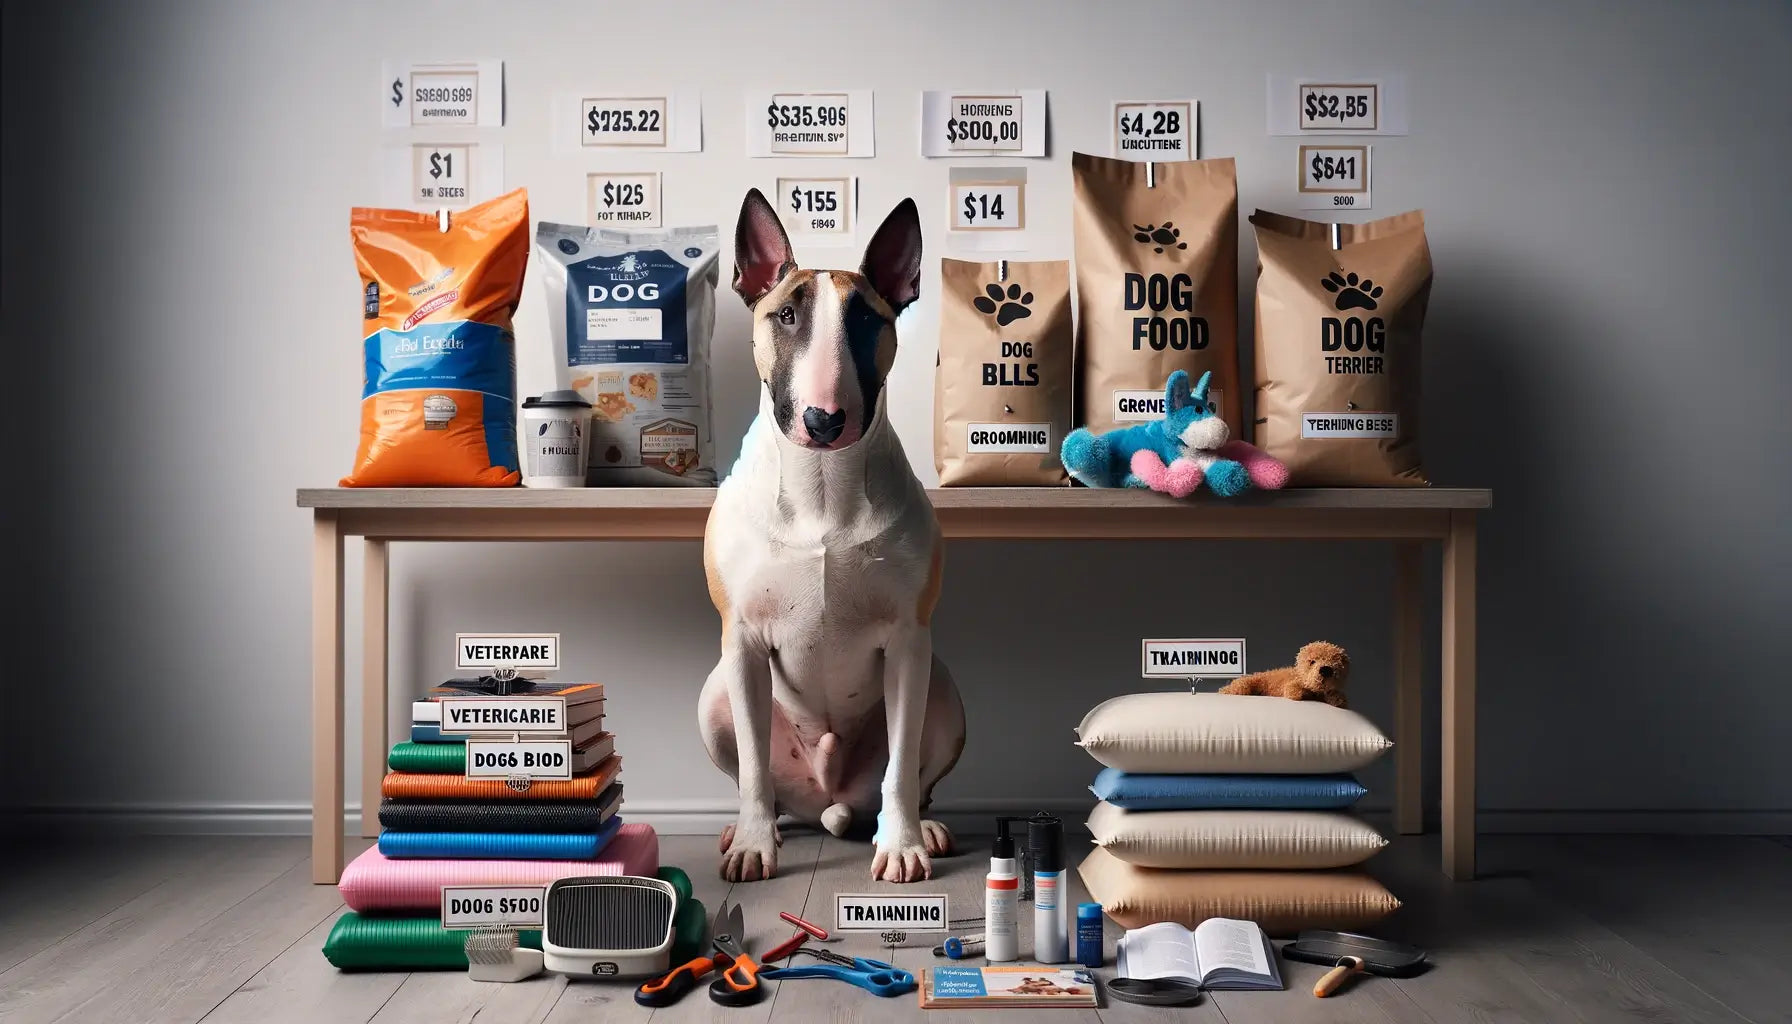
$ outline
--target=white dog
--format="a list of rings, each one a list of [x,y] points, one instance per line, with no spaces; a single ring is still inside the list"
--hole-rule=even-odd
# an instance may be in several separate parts
[[[940,823],[921,819],[935,784],[953,767],[964,745],[963,707],[951,677],[932,653],[930,620],[941,586],[942,542],[934,512],[886,417],[883,385],[896,357],[896,316],[918,296],[922,236],[913,200],[899,204],[872,237],[859,272],[799,270],[776,213],[756,189],[746,196],[737,229],[734,287],[752,310],[754,362],[763,384],[760,406],[734,469],[719,488],[705,534],[705,565],[711,597],[722,619],[722,657],[702,688],[699,723],[712,760],[739,783],[740,818],[721,835],[722,877],[735,881],[772,877],[777,867],[779,813],[820,824],[837,836],[878,816],[871,876],[900,883],[931,877],[931,857],[951,852],[952,836]]]

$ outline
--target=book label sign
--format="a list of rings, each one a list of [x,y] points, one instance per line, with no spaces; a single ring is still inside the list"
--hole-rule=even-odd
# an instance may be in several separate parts
[[[505,697],[454,697],[441,699],[441,732],[445,734],[515,733],[559,734],[567,732],[569,727],[565,699],[560,697],[509,696]]]
[[[1246,643],[1244,639],[1143,639],[1142,644],[1142,677],[1149,679],[1229,678],[1246,674]]]
[[[945,894],[895,895],[876,893],[846,894],[836,894],[836,929],[840,931],[875,932],[895,931],[908,932],[937,932],[949,930],[948,898]]]
[[[572,778],[572,745],[570,740],[517,740],[469,739],[466,743],[466,779],[508,779],[518,777],[533,779],[568,780]]]
[[[456,633],[456,668],[461,671],[508,668],[518,670],[557,670],[559,665],[560,634],[477,633]]]
[[[444,928],[454,930],[489,928],[510,929],[542,929],[544,921],[545,888],[540,886],[442,886],[441,891],[441,921]]]

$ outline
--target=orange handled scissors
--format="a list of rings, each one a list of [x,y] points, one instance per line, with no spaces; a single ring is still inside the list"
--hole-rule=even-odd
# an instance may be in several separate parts
[[[710,986],[710,994],[713,1001],[723,1006],[744,1006],[753,1004],[763,999],[764,991],[759,978],[760,965],[745,953],[742,943],[744,934],[743,914],[738,904],[731,906],[725,901],[718,911],[713,938],[713,946],[721,955],[733,961]]]
[[[656,1008],[672,1006],[694,988],[698,980],[712,970],[721,971],[731,962],[717,954],[691,960],[675,968],[671,971],[638,987],[633,998],[640,1005]]]

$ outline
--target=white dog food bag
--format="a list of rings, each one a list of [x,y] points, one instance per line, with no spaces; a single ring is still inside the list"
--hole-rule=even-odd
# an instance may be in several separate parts
[[[577,391],[593,405],[588,479],[592,486],[715,486],[716,477],[708,376],[718,270],[718,231],[715,226],[631,232],[541,222],[535,234],[547,290],[558,387]]]

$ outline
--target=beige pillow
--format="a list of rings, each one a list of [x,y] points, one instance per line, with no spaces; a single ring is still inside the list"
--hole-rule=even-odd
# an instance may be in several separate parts
[[[1096,845],[1128,863],[1142,867],[1176,869],[1328,869],[1359,864],[1388,843],[1374,828],[1351,816],[1333,812],[1289,810],[1129,810],[1099,802],[1087,822]]]
[[[1091,709],[1077,729],[1080,745],[1104,765],[1132,773],[1226,773],[1295,774],[1354,771],[1375,760],[1393,743],[1362,715],[1316,701],[1295,701],[1280,697],[1178,692],[1151,692],[1114,697]]]
[[[1254,920],[1273,936],[1288,936],[1309,928],[1360,930],[1371,926],[1401,906],[1391,893],[1368,875],[1346,871],[1181,871],[1136,867],[1099,848],[1085,858],[1078,871],[1091,897],[1102,905],[1105,913],[1126,929],[1169,920],[1190,928],[1211,917]]]

